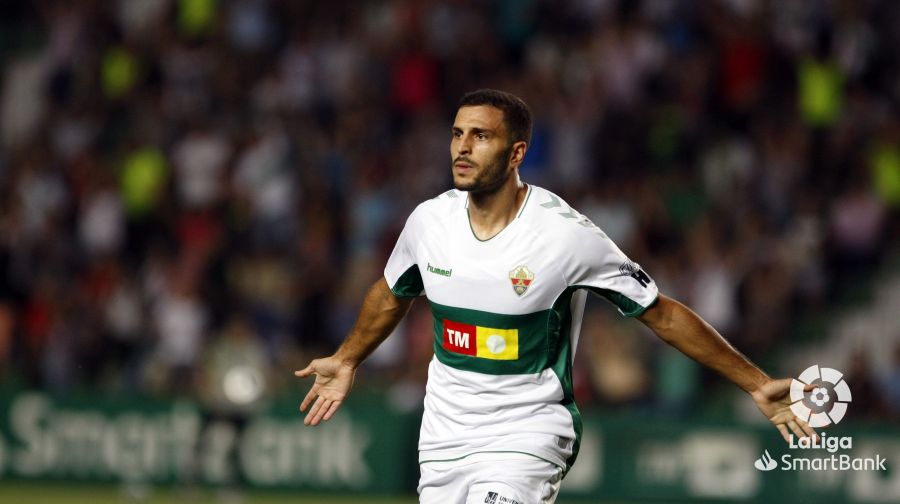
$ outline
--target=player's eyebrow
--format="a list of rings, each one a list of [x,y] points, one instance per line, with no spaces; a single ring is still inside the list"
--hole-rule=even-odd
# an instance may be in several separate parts
[[[495,129],[488,128],[472,127],[470,129],[473,134],[480,134],[495,135],[496,133]],[[452,131],[454,134],[459,133],[463,133],[463,129],[457,126],[453,126]]]

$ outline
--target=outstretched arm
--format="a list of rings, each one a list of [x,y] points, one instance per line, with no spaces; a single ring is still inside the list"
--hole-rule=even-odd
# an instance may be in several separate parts
[[[306,425],[317,425],[323,420],[329,420],[337,410],[351,389],[356,370],[363,360],[371,354],[381,342],[385,340],[408,311],[415,298],[399,298],[393,294],[384,278],[380,278],[369,290],[363,302],[357,321],[345,340],[334,354],[328,357],[313,360],[306,368],[295,372],[297,377],[307,377],[315,373],[317,379],[300,405],[300,411],[305,411],[312,403],[312,408],[303,420]]]
[[[789,430],[799,437],[808,436],[815,437],[815,432],[807,423],[797,418],[790,409],[789,394],[791,379],[772,379],[732,346],[713,328],[695,313],[677,301],[660,294],[657,303],[638,318],[662,339],[689,357],[723,375],[751,395],[757,406],[781,433],[785,441],[789,440]]]

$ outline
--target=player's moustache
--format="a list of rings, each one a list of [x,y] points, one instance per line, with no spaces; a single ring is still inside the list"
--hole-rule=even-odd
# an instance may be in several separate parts
[[[458,163],[464,163],[469,165],[473,167],[477,167],[479,165],[473,161],[466,157],[459,157],[455,159],[454,158],[453,165],[455,165]]]

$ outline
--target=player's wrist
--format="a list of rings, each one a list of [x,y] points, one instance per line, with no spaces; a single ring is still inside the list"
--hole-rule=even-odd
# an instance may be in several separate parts
[[[756,400],[762,399],[766,399],[764,391],[767,385],[775,380],[765,375],[752,379],[744,390]]]
[[[357,369],[361,363],[361,359],[358,358],[339,349],[332,357],[334,359],[338,361],[341,366],[348,368],[353,371]]]

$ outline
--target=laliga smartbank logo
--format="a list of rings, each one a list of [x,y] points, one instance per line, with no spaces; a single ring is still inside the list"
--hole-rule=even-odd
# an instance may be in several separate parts
[[[805,421],[812,427],[817,428],[839,423],[843,418],[852,399],[851,392],[841,372],[831,368],[821,368],[816,364],[805,370],[798,378],[793,380],[790,388],[791,410],[799,418]],[[823,471],[838,470],[869,471],[886,471],[885,460],[878,454],[873,458],[852,457],[848,454],[837,454],[841,450],[853,450],[852,436],[829,436],[823,432],[815,437],[804,436],[797,439],[791,434],[789,438],[789,449],[805,451],[799,455],[785,454],[780,457],[782,471],[801,470]],[[766,449],[762,456],[754,462],[754,467],[761,471],[770,471],[780,467],[778,462]],[[812,390],[806,390],[811,384]]]

